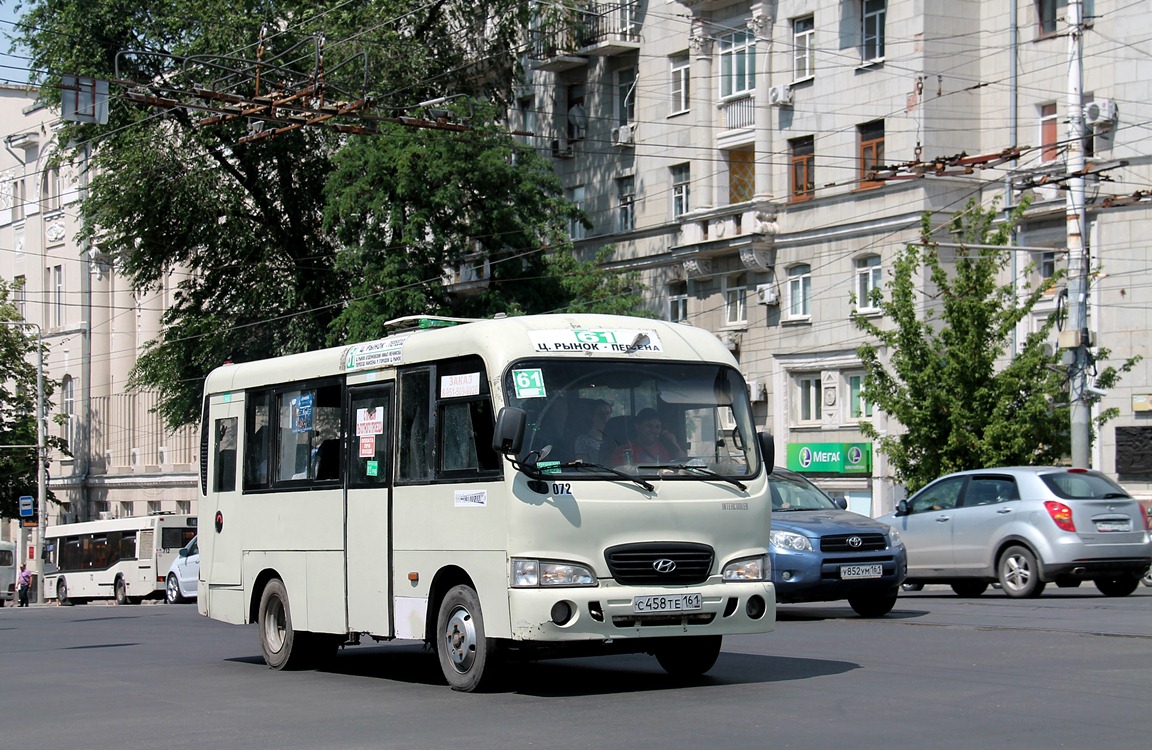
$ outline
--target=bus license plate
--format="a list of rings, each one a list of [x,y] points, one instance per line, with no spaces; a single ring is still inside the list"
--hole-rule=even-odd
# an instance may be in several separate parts
[[[868,565],[844,565],[840,566],[840,574],[842,579],[880,578],[883,574],[883,568],[882,564],[870,564]]]
[[[633,598],[633,612],[638,614],[661,613],[700,610],[702,606],[702,595],[698,593],[687,593],[675,595],[640,596]]]

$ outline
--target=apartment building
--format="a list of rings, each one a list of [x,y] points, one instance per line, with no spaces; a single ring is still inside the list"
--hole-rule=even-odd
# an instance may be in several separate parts
[[[43,362],[45,378],[58,383],[49,420],[49,433],[65,438],[72,455],[50,454],[49,487],[58,501],[47,508],[48,524],[94,519],[106,515],[119,517],[168,511],[186,513],[195,511],[197,439],[194,430],[167,431],[151,411],[156,401],[150,394],[127,391],[129,373],[143,347],[158,334],[161,315],[169,303],[171,287],[137,295],[117,273],[111,260],[78,240],[78,204],[83,194],[85,176],[83,163],[57,162],[59,114],[39,105],[34,87],[0,85],[0,132],[5,146],[0,155],[0,276],[15,287],[12,297],[34,337],[38,332],[49,349]],[[14,523],[0,530],[4,538],[15,538]],[[56,424],[56,415],[63,415],[63,424]]]
[[[1064,0],[922,2],[911,0],[783,0],[751,3],[723,0],[580,3],[577,33],[542,20],[529,51],[528,75],[517,102],[518,123],[553,160],[571,198],[585,208],[593,227],[573,226],[572,235],[582,251],[614,245],[613,268],[639,270],[663,316],[713,330],[737,356],[764,426],[777,435],[778,462],[808,473],[830,493],[846,497],[852,509],[875,515],[889,510],[900,494],[881,455],[859,433],[862,419],[888,430],[887,420],[861,397],[860,332],[849,320],[852,310],[878,316],[870,295],[883,287],[897,250],[917,239],[924,211],[940,226],[972,199],[1015,206],[1026,192],[1032,202],[1016,240],[1012,272],[1024,283],[1050,275],[1067,264],[1066,176],[1069,108],[1069,31]],[[1151,216],[1138,191],[1152,187],[1149,165],[1152,63],[1142,46],[1151,31],[1142,3],[1089,1],[1083,41],[1083,96],[1089,138],[1088,227],[1093,275],[1087,304],[1089,327],[1114,361],[1145,352],[1139,342],[1149,329],[1149,305],[1138,300],[1149,283],[1148,251],[1139,229]],[[1116,408],[1120,415],[1099,432],[1091,461],[1138,493],[1152,496],[1152,388],[1146,359],[1093,409]],[[1019,336],[1070,304],[1059,291],[1039,305]],[[946,159],[947,170],[880,170],[875,167]]]

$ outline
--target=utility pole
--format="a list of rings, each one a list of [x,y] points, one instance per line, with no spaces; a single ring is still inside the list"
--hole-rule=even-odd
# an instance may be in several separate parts
[[[1070,27],[1067,104],[1069,123],[1068,127],[1067,166],[1068,182],[1066,220],[1068,259],[1069,329],[1061,334],[1060,346],[1069,353],[1071,461],[1074,466],[1090,468],[1090,404],[1085,400],[1089,359],[1088,347],[1092,344],[1087,321],[1088,300],[1089,246],[1087,239],[1087,216],[1085,208],[1085,156],[1084,145],[1085,131],[1082,94],[1083,0],[1069,0],[1066,11],[1066,19]]]

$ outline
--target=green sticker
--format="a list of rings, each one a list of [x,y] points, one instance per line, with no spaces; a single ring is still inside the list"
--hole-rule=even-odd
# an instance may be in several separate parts
[[[543,474],[556,474],[560,472],[559,466],[561,462],[557,461],[541,461],[536,464],[536,468]]]
[[[368,460],[366,463],[366,472],[367,476],[378,476],[378,460]]]
[[[512,372],[516,396],[521,399],[547,397],[541,368],[517,370]]]

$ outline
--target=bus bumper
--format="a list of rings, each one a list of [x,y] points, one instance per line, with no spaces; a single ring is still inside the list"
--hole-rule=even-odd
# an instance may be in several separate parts
[[[696,586],[618,586],[614,582],[589,588],[509,589],[511,637],[514,641],[559,642],[671,637],[689,635],[757,634],[773,631],[775,620],[775,591],[771,582],[709,582]]]

